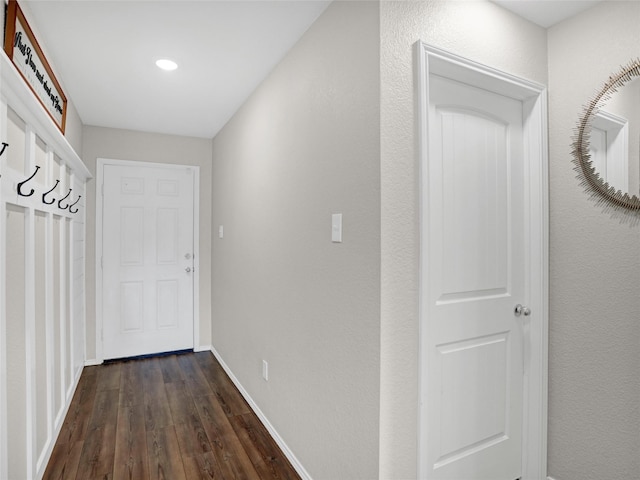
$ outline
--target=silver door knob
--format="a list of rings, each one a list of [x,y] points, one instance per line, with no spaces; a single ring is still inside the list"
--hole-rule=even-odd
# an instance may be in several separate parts
[[[524,306],[520,304],[517,304],[514,310],[514,315],[518,317],[522,315],[527,316],[528,316],[532,313],[529,307]]]
[[[189,273],[191,272],[191,267],[186,267],[185,270],[188,274]]]

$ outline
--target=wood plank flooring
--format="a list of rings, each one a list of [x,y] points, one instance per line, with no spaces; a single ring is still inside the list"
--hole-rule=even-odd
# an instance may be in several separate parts
[[[201,352],[134,360],[128,360],[85,368],[45,473],[44,479],[113,480],[123,479],[138,480],[245,479],[274,479],[291,480],[300,478],[228,377],[211,352]]]

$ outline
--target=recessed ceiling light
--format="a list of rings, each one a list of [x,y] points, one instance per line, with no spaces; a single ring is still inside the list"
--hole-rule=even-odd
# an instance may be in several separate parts
[[[160,59],[156,61],[156,65],[160,68],[167,71],[171,71],[177,69],[178,65],[174,62],[168,59]]]

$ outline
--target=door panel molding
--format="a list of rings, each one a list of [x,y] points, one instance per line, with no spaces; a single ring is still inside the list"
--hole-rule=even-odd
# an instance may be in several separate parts
[[[96,287],[96,329],[95,333],[96,349],[95,359],[91,359],[85,364],[90,365],[102,364],[104,360],[103,337],[103,272],[102,268],[103,246],[103,195],[104,167],[110,165],[116,166],[157,168],[183,170],[188,169],[193,173],[193,238],[194,268],[192,272],[193,278],[193,343],[195,351],[199,350],[200,346],[199,332],[200,328],[199,287],[200,289],[199,268],[200,255],[199,245],[199,166],[171,164],[104,158],[98,158],[96,172],[96,250],[95,265]],[[172,195],[171,185],[164,185],[163,194]]]
[[[427,480],[429,467],[425,453],[429,447],[427,443],[427,410],[428,406],[427,363],[429,359],[426,322],[429,313],[428,282],[429,253],[428,237],[422,233],[430,226],[429,210],[423,206],[428,185],[429,137],[429,77],[434,75],[475,86],[522,102],[524,116],[523,121],[525,213],[525,241],[528,253],[525,257],[525,268],[529,273],[525,286],[527,301],[533,313],[524,321],[524,334],[526,341],[524,368],[522,465],[522,480],[546,478],[547,456],[548,308],[548,209],[547,98],[546,87],[444,51],[418,41],[415,45],[417,99],[419,139],[420,191],[420,310],[419,384],[418,477]]]

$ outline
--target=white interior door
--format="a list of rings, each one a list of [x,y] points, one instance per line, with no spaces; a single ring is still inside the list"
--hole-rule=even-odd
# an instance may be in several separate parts
[[[523,381],[523,315],[515,316],[515,305],[526,304],[527,265],[525,259],[525,195],[523,141],[523,106],[521,101],[431,74],[429,78],[428,144],[428,181],[423,196],[423,207],[428,213],[428,222],[422,234],[426,236],[428,266],[423,278],[426,339],[426,393],[428,430],[426,434],[427,478],[458,480],[514,480],[522,476]]]
[[[103,256],[102,260],[103,278],[103,353],[105,359],[126,357],[193,348],[194,310],[193,280],[194,258],[194,171],[187,167],[131,166],[105,164],[103,172]]]

